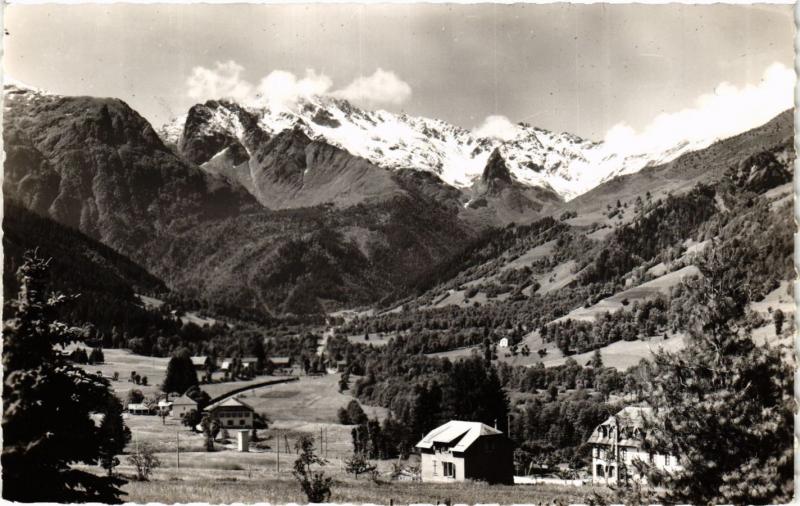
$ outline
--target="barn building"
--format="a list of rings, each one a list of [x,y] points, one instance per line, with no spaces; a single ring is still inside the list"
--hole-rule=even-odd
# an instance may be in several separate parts
[[[172,401],[172,408],[171,413],[173,418],[182,418],[188,413],[193,410],[197,410],[197,402],[190,398],[184,394],[177,398]]]
[[[673,471],[682,469],[676,456],[649,451],[643,447],[645,421],[653,416],[653,408],[644,406],[629,406],[611,416],[594,430],[588,441],[592,448],[592,483],[597,484],[613,485],[618,483],[621,473],[623,479],[627,478],[642,483],[646,483],[646,478],[637,471],[634,462],[638,460],[662,470]]]
[[[290,373],[293,365],[291,357],[287,356],[275,356],[267,358],[271,364],[273,368],[273,373],[277,373],[286,374]]]
[[[253,408],[236,398],[232,397],[227,399],[217,402],[206,407],[205,410],[210,416],[218,420],[221,427],[229,429],[243,428],[253,428],[255,414]]]
[[[428,433],[416,446],[421,454],[421,464],[420,473],[422,482],[443,482],[473,480],[479,480],[491,483],[500,483],[513,484],[513,443],[500,431],[479,422],[451,421]]]

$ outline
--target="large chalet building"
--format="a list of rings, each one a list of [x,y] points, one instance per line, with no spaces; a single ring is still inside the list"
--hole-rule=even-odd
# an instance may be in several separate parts
[[[481,423],[462,421],[451,421],[428,433],[416,446],[421,454],[420,478],[424,482],[440,482],[463,481],[469,479],[497,483],[513,484],[513,443],[500,431]]]
[[[255,414],[253,408],[236,398],[232,397],[207,406],[204,411],[217,420],[222,428],[231,429],[246,429],[253,428]]]
[[[621,463],[629,479],[643,483],[647,481],[637,470],[633,462],[638,460],[662,470],[673,471],[682,469],[676,456],[648,451],[643,446],[645,420],[653,416],[652,407],[630,406],[611,416],[595,429],[588,441],[592,448],[592,482],[596,484],[615,485],[620,479]]]

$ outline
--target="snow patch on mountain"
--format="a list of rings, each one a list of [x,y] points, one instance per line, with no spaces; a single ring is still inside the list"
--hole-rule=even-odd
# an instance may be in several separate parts
[[[458,188],[469,188],[482,173],[492,152],[498,149],[514,179],[526,185],[552,189],[566,200],[570,200],[617,176],[636,172],[647,166],[668,162],[686,152],[709,146],[714,139],[698,143],[683,143],[660,153],[621,154],[613,151],[607,144],[591,141],[566,133],[556,133],[522,123],[513,125],[513,131],[507,131],[503,139],[478,136],[467,130],[440,120],[392,113],[384,110],[367,111],[356,107],[345,100],[329,97],[312,97],[287,106],[267,108],[247,108],[248,112],[255,114],[260,128],[270,135],[298,126],[309,138],[327,142],[382,167],[390,169],[413,169],[430,171],[447,183]],[[241,140],[245,134],[245,129],[236,113],[223,102],[215,102],[212,117],[204,127],[212,131],[226,132]],[[185,119],[179,118],[161,130],[177,143]]]

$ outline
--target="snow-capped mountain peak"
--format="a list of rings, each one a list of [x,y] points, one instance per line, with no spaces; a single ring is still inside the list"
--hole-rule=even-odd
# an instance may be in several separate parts
[[[496,150],[504,160],[512,177],[520,183],[534,187],[551,188],[563,198],[569,200],[616,176],[635,172],[651,164],[667,162],[688,151],[706,146],[683,144],[660,153],[621,154],[613,151],[606,144],[584,139],[568,133],[556,133],[522,123],[515,125],[514,134],[504,140],[478,136],[467,130],[441,120],[393,113],[383,110],[370,111],[358,108],[345,100],[324,96],[302,98],[297,103],[278,107],[242,107],[230,101],[210,101],[203,105],[207,110],[203,127],[208,135],[223,134],[234,137],[244,146],[249,146],[244,140],[247,130],[255,125],[242,123],[242,118],[254,117],[258,128],[270,136],[291,128],[299,128],[311,139],[324,141],[387,169],[412,169],[430,171],[447,183],[458,188],[469,188],[482,174],[491,154]],[[167,142],[177,143],[187,119],[179,118],[162,128],[161,132]]]

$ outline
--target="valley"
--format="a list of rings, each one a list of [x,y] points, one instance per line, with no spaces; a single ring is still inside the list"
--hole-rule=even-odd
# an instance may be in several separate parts
[[[707,360],[707,336],[723,336],[732,348],[726,357],[772,368],[776,382],[793,362],[793,178],[792,110],[737,136],[633,156],[609,153],[607,145],[519,124],[510,139],[484,138],[439,120],[362,109],[333,97],[311,97],[292,110],[255,109],[220,99],[196,104],[182,118],[157,130],[122,100],[60,96],[13,85],[6,88],[5,140],[4,297],[7,302],[56,291],[67,295],[47,315],[80,343],[54,347],[53,360],[75,367],[114,394],[93,406],[95,415],[120,416],[131,433],[104,462],[129,481],[121,488],[133,502],[302,502],[305,497],[290,473],[304,436],[311,437],[338,502],[585,501],[612,493],[593,478],[591,436],[610,417],[628,408],[668,401],[671,361]],[[450,421],[477,422],[512,442],[510,467],[519,486],[422,482],[420,439]],[[233,416],[210,415],[217,409],[250,413],[244,434],[257,436],[238,450]],[[132,462],[147,447],[162,464],[143,480]],[[33,306],[8,302],[6,319],[23,318]],[[160,417],[158,403],[195,406]],[[376,469],[360,476],[352,470],[357,457]],[[96,477],[105,472],[96,465],[77,464],[75,468]]]

